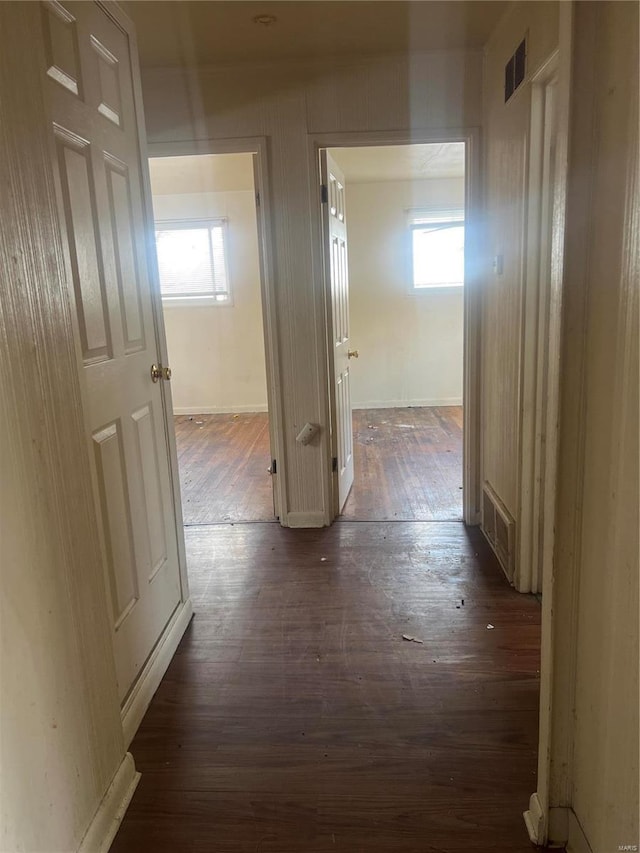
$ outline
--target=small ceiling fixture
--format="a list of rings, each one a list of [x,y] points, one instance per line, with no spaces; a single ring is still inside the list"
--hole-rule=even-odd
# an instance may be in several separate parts
[[[254,17],[253,20],[254,23],[263,25],[264,26],[269,26],[275,23],[277,19],[274,15],[266,14],[262,14]]]

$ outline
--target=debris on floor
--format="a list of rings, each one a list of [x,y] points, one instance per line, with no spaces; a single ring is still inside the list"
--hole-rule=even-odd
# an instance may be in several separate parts
[[[321,562],[323,562],[327,561],[328,558],[326,556],[322,556],[320,559]]]
[[[199,421],[195,421],[196,425],[201,425],[205,422],[201,420],[197,420]]]
[[[494,625],[489,623],[488,625],[487,623],[487,629],[494,629],[495,626]]]
[[[411,635],[403,634],[402,639],[409,642],[414,642],[419,644],[423,644],[423,640]]]

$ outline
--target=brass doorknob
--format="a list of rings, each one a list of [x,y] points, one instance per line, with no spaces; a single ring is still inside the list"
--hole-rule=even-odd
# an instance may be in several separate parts
[[[170,367],[163,367],[162,365],[152,364],[150,372],[151,378],[154,383],[156,383],[161,379],[166,381],[170,381],[172,372]]]
[[[359,354],[358,350],[353,350],[355,351],[348,350],[347,354],[349,359],[354,358],[359,358]]]

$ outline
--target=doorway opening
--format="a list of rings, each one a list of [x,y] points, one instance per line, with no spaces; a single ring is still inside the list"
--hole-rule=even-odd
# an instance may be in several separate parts
[[[349,475],[348,460],[349,440],[339,422],[345,419],[352,430],[353,481],[340,489],[339,518],[354,521],[461,521],[463,517],[463,403],[465,318],[466,142],[465,141],[330,148],[322,152],[327,202],[324,213],[326,270],[330,273],[333,344],[331,377],[335,427],[338,438],[339,480]],[[346,264],[347,278],[340,284],[341,265]]]
[[[278,521],[273,486],[271,441],[263,316],[264,264],[259,218],[254,152],[151,157],[149,161],[160,284],[171,376],[171,388],[184,526],[220,523]]]

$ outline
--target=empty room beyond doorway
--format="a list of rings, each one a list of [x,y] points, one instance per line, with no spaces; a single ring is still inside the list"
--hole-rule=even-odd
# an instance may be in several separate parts
[[[463,518],[463,399],[465,182],[465,142],[450,142],[341,148],[329,151],[344,180],[344,209],[348,247],[349,382],[352,409],[354,481],[340,518],[353,521],[457,521]]]
[[[435,521],[460,520],[462,516],[462,406],[451,407],[422,407],[354,410],[353,415],[355,474],[354,484],[340,517],[345,520],[424,520]]]
[[[276,521],[270,466],[271,449],[261,291],[262,275],[253,153],[245,152],[151,158],[150,165],[163,310],[172,377],[171,386],[184,525],[194,525],[233,522]]]
[[[176,439],[180,474],[184,525],[210,524],[220,522],[246,522],[275,521],[271,479],[269,474],[270,454],[268,416],[266,412],[251,413],[183,415],[175,417]]]

